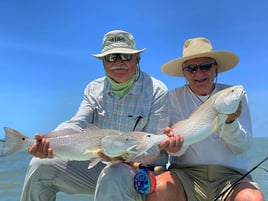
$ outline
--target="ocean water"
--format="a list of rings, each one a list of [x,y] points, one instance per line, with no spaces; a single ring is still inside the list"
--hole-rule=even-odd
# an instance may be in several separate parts
[[[21,191],[23,183],[26,170],[29,162],[31,158],[31,156],[25,152],[21,152],[7,157],[0,158],[0,201],[19,201]],[[268,138],[255,138],[253,146],[249,153],[249,169],[254,167],[261,161],[268,156]],[[268,172],[263,169],[268,170],[268,161],[265,161],[260,167],[255,169],[251,174],[254,180],[257,181],[265,197],[265,200],[268,200]],[[75,201],[73,200],[82,201],[93,201],[93,195],[69,195],[62,193],[58,193],[57,197],[57,201]]]

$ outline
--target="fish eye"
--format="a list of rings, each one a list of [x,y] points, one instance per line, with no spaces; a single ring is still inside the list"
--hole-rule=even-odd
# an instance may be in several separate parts
[[[25,141],[25,138],[23,136],[22,140]]]

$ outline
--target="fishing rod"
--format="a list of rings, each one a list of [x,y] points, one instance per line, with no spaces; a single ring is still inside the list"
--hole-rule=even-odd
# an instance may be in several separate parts
[[[267,160],[268,160],[268,156],[264,159],[251,169],[245,174],[240,178],[234,182],[231,186],[224,191],[215,198],[214,199],[213,201],[216,201],[221,197],[227,192],[235,187],[238,183],[252,172],[257,168],[263,163]],[[266,168],[261,168],[263,169],[268,172],[268,170],[264,169]]]

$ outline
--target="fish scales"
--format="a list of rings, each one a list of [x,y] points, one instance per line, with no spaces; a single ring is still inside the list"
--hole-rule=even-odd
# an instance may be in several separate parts
[[[180,152],[180,155],[184,153],[189,146],[206,138],[213,133],[219,129],[222,125],[224,126],[227,118],[229,114],[235,113],[245,93],[244,89],[242,85],[238,85],[226,88],[218,92],[213,95],[193,112],[188,119],[180,121],[173,125],[174,132],[179,134],[184,137],[184,142],[183,147]]]
[[[180,134],[184,139],[184,146],[187,146],[194,143],[199,141],[206,137],[210,134],[216,130],[211,129],[216,116],[220,113],[213,107],[210,106],[213,105],[213,104],[215,97],[212,97],[212,98],[208,100],[203,104],[189,116],[189,118],[178,122],[171,127],[174,129],[174,133]],[[207,135],[200,135],[200,133],[207,133]]]
[[[70,160],[88,160],[94,157],[98,157],[97,152],[101,147],[101,139],[107,135],[122,135],[125,133],[120,131],[109,129],[99,129],[95,128],[93,129],[87,129],[83,132],[79,132],[72,130],[68,129],[59,131],[52,132],[43,136],[48,140],[53,151],[56,156],[63,159]],[[34,139],[28,137],[13,129],[5,127],[4,129],[6,133],[5,140],[2,140],[0,144],[0,156],[6,156],[19,151],[27,150],[35,141]],[[85,154],[85,150],[87,153]]]

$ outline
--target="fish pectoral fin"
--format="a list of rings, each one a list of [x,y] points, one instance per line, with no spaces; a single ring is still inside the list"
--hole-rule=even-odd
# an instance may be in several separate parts
[[[95,149],[87,149],[82,153],[85,154],[96,154],[102,150],[99,148]]]
[[[136,145],[135,149],[140,152],[141,151],[145,151],[149,149],[153,144],[146,142],[148,141],[145,141],[141,142],[137,145]]]
[[[213,121],[211,129],[211,133],[213,133],[217,130],[219,123],[219,115],[217,115],[215,119]]]
[[[222,137],[224,129],[225,122],[227,118],[227,116],[228,115],[224,114],[220,113],[222,114],[217,115],[213,122],[212,127],[211,129],[212,133],[218,130],[219,130],[220,133],[219,134],[220,137]]]
[[[137,145],[132,145],[134,146],[130,146],[129,149],[128,147],[126,151],[129,153],[137,153],[137,151],[136,150],[138,149],[136,149]],[[135,150],[133,150],[134,148]]]
[[[100,158],[92,158],[90,161],[88,168],[89,169],[93,168],[93,167],[99,163],[102,159]]]
[[[136,149],[138,153],[137,157],[139,157],[147,152],[153,145],[154,144],[149,143],[145,141],[145,142],[139,144],[135,149]]]
[[[223,133],[224,129],[224,124],[223,126],[220,130],[219,137],[222,138],[224,131]]]
[[[212,133],[218,130],[219,126],[224,124],[227,118],[227,116],[228,115],[224,114],[221,113],[217,115],[215,119],[214,119],[212,124],[211,131]]]

